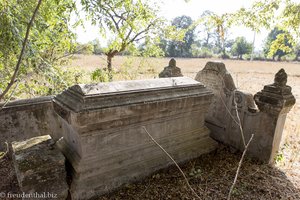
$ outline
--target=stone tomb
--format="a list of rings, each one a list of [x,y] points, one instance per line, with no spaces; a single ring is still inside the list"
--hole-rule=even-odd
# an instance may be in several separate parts
[[[213,102],[206,117],[206,124],[211,131],[211,137],[221,142],[243,151],[252,134],[255,134],[247,152],[252,156],[266,163],[273,164],[280,146],[285,120],[288,113],[295,103],[295,99],[291,91],[291,87],[287,85],[287,75],[282,68],[275,76],[274,83],[269,85],[264,86],[263,90],[254,95],[240,91],[236,87],[230,74],[223,63],[219,62],[208,62],[203,69],[197,74],[195,79],[203,83],[214,92]],[[239,119],[241,123],[242,131],[240,130]],[[239,118],[238,120],[236,111],[238,111]]]
[[[124,184],[141,178],[159,169],[166,167],[172,163],[160,148],[153,143],[143,128],[143,125],[155,140],[178,162],[192,159],[215,149],[217,143],[209,137],[209,131],[204,124],[204,116],[207,112],[212,99],[213,93],[198,82],[192,79],[184,77],[171,78],[103,83],[88,85],[78,85],[72,86],[54,99],[54,108],[60,117],[62,123],[63,137],[59,145],[72,167],[72,174],[71,193],[72,199],[87,199],[110,191]]]
[[[65,163],[65,158],[61,152],[57,148],[54,142],[48,134],[44,136],[35,137],[21,142],[16,142],[12,143],[13,155],[15,169],[20,188],[23,193],[17,198],[26,199],[51,199],[66,200],[68,193],[68,186],[66,178]]]

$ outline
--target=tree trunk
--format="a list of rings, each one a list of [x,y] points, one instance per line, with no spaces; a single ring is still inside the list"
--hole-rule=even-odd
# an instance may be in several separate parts
[[[110,73],[112,70],[112,56],[111,55],[107,55],[107,68]]]
[[[222,55],[223,59],[227,59],[225,47],[223,45],[222,47],[222,51],[223,57]]]
[[[253,61],[254,53],[254,48],[256,33],[256,31],[254,31],[253,41],[252,44],[252,48],[250,61]]]
[[[39,0],[35,9],[27,26],[26,32],[24,40],[22,44],[22,48],[19,56],[18,59],[15,69],[10,81],[2,93],[2,90],[0,93],[0,102],[8,92],[13,85],[16,81],[16,79],[18,75],[20,69],[23,56],[23,55],[25,52],[26,47],[30,33],[31,28],[33,24],[35,18],[37,14],[39,9],[42,2],[42,0]]]
[[[281,61],[281,57],[283,57],[278,55],[278,57],[277,61]]]
[[[208,47],[210,36],[209,32],[208,34],[207,32],[206,42],[205,43],[205,47]]]
[[[224,58],[226,59],[227,58],[226,55],[225,42],[225,40],[222,36],[221,40],[222,44],[221,45],[223,57]]]
[[[300,50],[297,52],[296,53],[294,60],[295,61],[299,61],[300,54]]]
[[[110,83],[111,82],[113,78],[112,71],[112,61],[113,55],[109,54],[107,54],[107,67],[109,79]]]

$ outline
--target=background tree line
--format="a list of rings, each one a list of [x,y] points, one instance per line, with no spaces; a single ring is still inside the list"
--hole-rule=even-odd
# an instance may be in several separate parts
[[[169,24],[174,27],[177,32],[183,31],[185,35],[181,39],[166,37],[162,35],[159,36],[159,43],[157,44],[163,52],[163,56],[170,57],[201,58],[209,58],[214,57],[240,59],[241,60],[250,58],[253,51],[253,45],[251,42],[247,41],[245,37],[241,36],[234,39],[228,39],[228,34],[229,28],[227,28],[224,33],[220,34],[218,27],[214,28],[210,21],[206,21],[202,24],[197,24],[198,22],[193,21],[191,17],[185,15],[174,18]],[[299,61],[300,52],[299,43],[292,43],[293,39],[290,33],[278,27],[274,27],[269,33],[264,42],[262,51],[258,52],[254,52],[254,60],[276,60],[280,61],[284,56],[289,56],[285,59]],[[105,49],[101,48],[100,41],[96,39],[86,44],[78,44],[79,54],[100,54],[105,52]],[[217,15],[210,11],[204,11],[201,16],[205,17],[210,16],[215,16]],[[142,52],[146,44],[142,43],[138,47]],[[121,55],[132,55],[131,51],[124,51]],[[201,26],[197,29],[195,28]]]
[[[159,6],[153,6],[150,1],[140,0],[108,0],[104,1],[92,0],[80,0],[81,5],[88,19],[100,29],[99,34],[107,39],[108,44],[102,46],[99,41],[95,40],[87,44],[77,44],[76,39],[76,34],[72,31],[72,27],[84,24],[80,18],[75,22],[71,23],[71,15],[81,16],[74,0],[30,0],[26,1],[10,0],[0,0],[0,100],[8,100],[14,97],[31,97],[45,95],[56,94],[72,84],[80,82],[84,72],[64,67],[70,56],[77,53],[105,54],[107,61],[106,71],[107,69],[111,81],[113,77],[112,61],[115,55],[126,54],[145,57],[158,56],[187,57],[206,57],[217,56],[223,58],[233,57],[240,59],[247,59],[252,52],[254,41],[250,44],[244,37],[239,37],[234,40],[229,40],[230,29],[237,24],[250,28],[254,33],[258,33],[263,27],[271,31],[266,39],[263,55],[258,55],[258,58],[282,60],[285,55],[293,55],[295,60],[299,60],[300,16],[300,4],[289,0],[262,0],[255,2],[250,8],[242,8],[234,13],[226,13],[222,15],[218,15],[210,11],[199,13],[200,18],[194,21],[188,16],[178,16],[169,23],[159,15]]]

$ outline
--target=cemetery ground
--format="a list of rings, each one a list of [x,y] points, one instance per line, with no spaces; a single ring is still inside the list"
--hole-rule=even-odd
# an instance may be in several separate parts
[[[255,62],[232,60],[223,60],[227,69],[231,74],[238,89],[249,92],[253,94],[263,89],[264,85],[273,83],[274,74],[281,68],[285,69],[288,75],[288,85],[292,86],[292,91],[297,101],[292,110],[288,113],[284,131],[281,148],[276,159],[276,163],[274,167],[267,166],[247,157],[243,162],[240,175],[233,193],[232,199],[300,199],[300,92],[300,63],[286,62],[271,62],[253,61]],[[185,163],[179,164],[188,177],[190,184],[202,199],[226,199],[231,185],[233,181],[240,157],[242,154],[220,144],[217,150]],[[175,166],[167,168],[151,175],[142,181],[135,183],[126,185],[121,189],[105,196],[98,198],[102,200],[113,199],[197,199],[188,188],[181,174]],[[142,79],[147,78],[157,78],[160,71],[167,65],[170,58],[142,58],[117,56],[113,60],[113,67],[116,72],[114,80]],[[0,160],[0,192],[20,193],[14,171],[11,158],[6,156]],[[75,68],[90,72],[100,67],[105,67],[106,61],[105,56],[88,55],[75,55],[68,67]],[[183,75],[194,78],[197,72],[203,68],[207,61],[216,59],[192,59],[176,58],[177,66],[181,68]],[[150,138],[148,142],[152,142]]]

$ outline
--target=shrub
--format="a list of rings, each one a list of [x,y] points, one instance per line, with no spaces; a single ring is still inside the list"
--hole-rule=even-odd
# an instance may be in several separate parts
[[[213,57],[213,53],[208,49],[206,48],[202,48],[204,49],[201,49],[199,56],[201,58],[212,58]]]
[[[92,72],[91,77],[92,80],[98,82],[109,82],[109,75],[107,71],[102,69],[96,69],[96,70]]]

